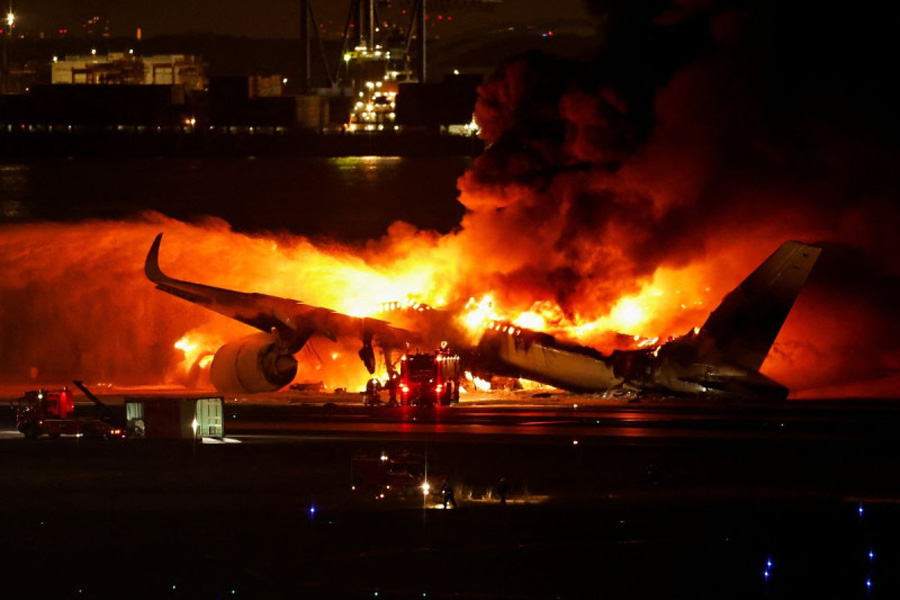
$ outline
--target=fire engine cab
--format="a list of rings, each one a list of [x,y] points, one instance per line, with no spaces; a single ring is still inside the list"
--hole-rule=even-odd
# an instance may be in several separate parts
[[[373,494],[376,499],[405,498],[424,497],[427,502],[430,496],[437,497],[445,482],[445,477],[430,472],[427,460],[424,456],[403,451],[399,455],[389,457],[384,451],[380,457],[356,456],[351,459],[351,468],[352,490],[366,495]]]
[[[406,353],[401,357],[399,378],[395,379],[395,389],[391,389],[392,398],[396,395],[402,405],[424,406],[447,405],[459,402],[459,390],[460,370],[459,357],[449,351],[446,342],[442,342],[441,348],[432,353]]]

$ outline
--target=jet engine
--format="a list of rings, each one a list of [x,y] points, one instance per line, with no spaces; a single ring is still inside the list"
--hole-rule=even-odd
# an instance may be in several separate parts
[[[273,340],[272,334],[258,333],[225,345],[217,351],[210,367],[210,380],[217,390],[223,393],[262,393],[276,391],[289,384],[297,373],[297,361]]]

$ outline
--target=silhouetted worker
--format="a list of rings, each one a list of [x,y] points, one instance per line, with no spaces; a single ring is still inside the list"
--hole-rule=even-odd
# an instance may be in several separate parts
[[[366,404],[371,405],[375,404],[379,401],[379,397],[378,393],[379,389],[378,380],[373,378],[369,379],[366,385]]]
[[[444,508],[447,509],[448,505],[452,505],[453,509],[457,507],[455,500],[454,493],[452,488],[449,484],[445,482],[442,487],[443,503]]]
[[[649,462],[647,468],[647,474],[648,480],[651,485],[657,485],[658,481],[658,474],[655,466],[653,462]]]
[[[501,477],[498,486],[498,492],[501,504],[504,505],[508,502],[507,501],[508,485],[505,477]]]
[[[397,389],[399,382],[398,376],[393,372],[385,386],[388,390],[389,394],[389,406],[397,406]]]

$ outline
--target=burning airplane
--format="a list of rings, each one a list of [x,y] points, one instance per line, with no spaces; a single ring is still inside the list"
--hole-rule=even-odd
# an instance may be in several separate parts
[[[488,323],[476,347],[464,353],[477,363],[478,370],[537,381],[575,392],[605,392],[617,388],[638,392],[703,395],[716,397],[786,399],[788,389],[758,372],[820,253],[821,249],[796,242],[786,242],[724,299],[701,328],[652,348],[614,352],[608,356],[588,347],[557,341],[554,337],[501,322]],[[403,328],[381,319],[352,316],[285,298],[230,290],[170,278],[161,271],[158,260],[162,234],[157,236],[145,260],[145,274],[160,290],[210,309],[262,331],[221,347],[210,364],[212,384],[223,393],[259,393],[275,391],[289,384],[298,373],[295,356],[314,335],[332,339],[357,337],[363,345],[358,354],[370,374],[376,370],[375,346],[381,350],[389,371],[393,362],[393,352],[411,343],[434,344],[435,322],[446,324],[438,333],[443,338],[461,339],[444,312],[423,305],[413,306],[419,324]]]

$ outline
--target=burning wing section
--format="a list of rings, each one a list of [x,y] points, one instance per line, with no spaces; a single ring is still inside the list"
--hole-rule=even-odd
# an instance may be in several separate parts
[[[393,348],[415,339],[414,334],[377,319],[353,317],[324,308],[310,305],[294,300],[261,294],[241,292],[170,278],[160,270],[158,260],[162,233],[153,242],[145,262],[145,273],[158,289],[251,326],[265,333],[252,335],[224,346],[217,352],[210,370],[212,382],[220,391],[228,393],[257,393],[277,390],[289,383],[296,374],[297,364],[294,356],[314,334],[333,340],[356,337],[362,341],[361,358],[371,372],[374,368],[373,342],[384,348]]]

